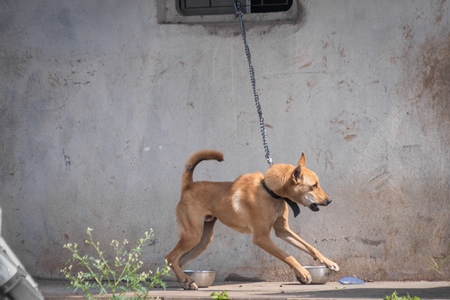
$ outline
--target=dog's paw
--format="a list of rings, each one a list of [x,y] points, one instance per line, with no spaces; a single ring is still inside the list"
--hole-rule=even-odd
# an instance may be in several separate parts
[[[191,282],[189,285],[189,290],[198,290],[198,287],[196,283],[195,282]]]
[[[295,275],[298,281],[303,284],[311,284],[312,280],[312,278],[310,274],[306,269],[302,268],[301,270],[295,270]]]
[[[335,263],[333,262],[330,266],[326,266],[331,270],[337,272],[340,270],[339,266]]]
[[[188,278],[183,281],[185,282],[180,282],[184,290],[198,290],[198,287],[196,283],[191,279]]]
[[[341,269],[339,267],[335,262],[333,265],[333,270],[337,272]]]
[[[340,268],[339,267],[336,263],[324,257],[319,261],[328,268],[333,271],[339,271]]]

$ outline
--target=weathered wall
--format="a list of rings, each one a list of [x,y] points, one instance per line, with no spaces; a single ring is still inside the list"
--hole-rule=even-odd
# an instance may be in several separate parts
[[[152,227],[156,238],[145,250],[145,263],[150,266],[160,265],[178,239],[174,210],[179,197],[180,175],[186,158],[194,151],[205,147],[224,151],[225,163],[206,162],[198,166],[195,178],[209,180],[230,180],[245,172],[263,171],[267,169],[238,23],[219,26],[197,25],[157,25],[155,1],[46,1],[0,0],[0,203],[3,210],[3,235],[32,274],[38,277],[57,277],[69,256],[62,248],[63,243],[84,241],[87,226],[94,228],[94,234],[106,245],[114,238],[133,241]],[[301,1],[304,14],[298,24],[279,24],[247,25],[247,35],[257,76],[257,84],[268,128],[268,140],[275,162],[296,163],[302,151],[306,152],[308,166],[319,174],[323,187],[334,200],[332,205],[316,213],[303,208],[301,216],[290,221],[293,229],[341,266],[342,271],[334,276],[354,275],[375,280],[438,279],[427,267],[426,260],[445,251],[450,241],[449,205],[450,195],[450,2],[443,1]],[[271,280],[292,279],[292,275],[284,264],[252,245],[251,238],[218,225],[214,244],[188,267],[219,269],[219,280],[232,273]],[[279,245],[306,264],[312,263],[311,258],[278,240]]]

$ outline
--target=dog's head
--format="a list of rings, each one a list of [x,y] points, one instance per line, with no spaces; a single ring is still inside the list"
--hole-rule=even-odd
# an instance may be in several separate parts
[[[303,152],[296,166],[281,164],[275,164],[266,172],[264,180],[269,188],[282,197],[288,198],[297,203],[309,208],[313,211],[319,211],[319,206],[326,206],[331,203],[331,200],[321,187],[317,175],[312,171],[305,167],[306,159],[305,155]]]

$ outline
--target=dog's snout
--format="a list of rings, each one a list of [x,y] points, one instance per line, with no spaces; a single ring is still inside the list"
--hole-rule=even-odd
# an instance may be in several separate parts
[[[333,201],[330,199],[325,199],[323,202],[319,203],[318,204],[318,205],[323,206],[327,206]]]

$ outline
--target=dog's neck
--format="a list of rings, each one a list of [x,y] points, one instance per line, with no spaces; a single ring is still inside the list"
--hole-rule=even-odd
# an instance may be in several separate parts
[[[285,198],[278,195],[266,185],[265,181],[263,179],[262,184],[264,188],[273,198],[278,199],[283,199],[291,208],[294,214],[294,218],[300,214],[300,209],[297,203],[296,203],[288,198]]]

